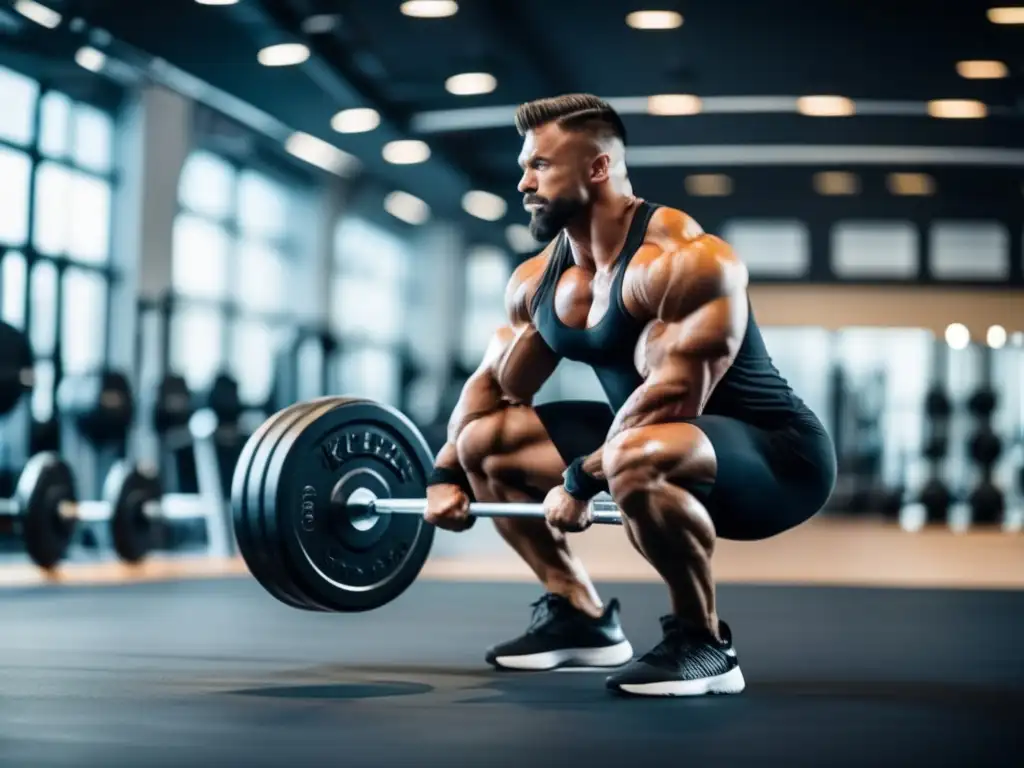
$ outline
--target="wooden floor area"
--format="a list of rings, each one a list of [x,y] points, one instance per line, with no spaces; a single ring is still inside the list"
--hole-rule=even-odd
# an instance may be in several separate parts
[[[909,533],[892,524],[869,520],[844,520],[821,518],[767,542],[719,542],[714,561],[716,579],[722,583],[847,585],[854,586],[1015,589],[1024,588],[1024,534],[977,528],[961,534],[942,527]],[[0,565],[0,588],[43,586],[48,584],[91,585],[248,576],[246,567],[240,559],[215,559],[198,556],[157,556],[136,567],[110,561],[69,563],[50,575],[19,559]],[[594,579],[601,581],[658,581],[657,575],[627,542],[621,527],[599,526],[573,537],[573,547]],[[480,581],[522,581],[534,578],[522,562],[509,550],[433,558],[426,565],[421,578],[430,579]]]

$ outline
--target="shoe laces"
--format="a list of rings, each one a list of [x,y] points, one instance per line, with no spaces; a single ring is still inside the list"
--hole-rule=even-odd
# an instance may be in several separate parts
[[[553,620],[564,613],[568,604],[565,598],[557,594],[547,593],[530,604],[533,610],[530,623],[528,627],[528,632],[536,632],[542,629]]]

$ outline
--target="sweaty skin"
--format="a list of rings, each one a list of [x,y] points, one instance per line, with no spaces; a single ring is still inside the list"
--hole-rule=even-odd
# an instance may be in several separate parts
[[[650,220],[644,243],[629,262],[622,285],[626,311],[647,324],[634,352],[635,364],[644,381],[617,413],[604,445],[584,462],[585,471],[608,480],[612,495],[622,511],[628,537],[668,583],[675,614],[690,618],[717,635],[717,619],[710,565],[716,535],[706,509],[682,487],[684,481],[713,481],[717,468],[711,444],[698,429],[679,420],[697,416],[738,352],[747,322],[747,271],[725,242],[707,233],[687,214],[670,208],[659,208]],[[516,546],[509,529],[526,527],[499,523],[499,528],[551,591],[568,595],[578,607],[593,614],[601,609],[595,592],[571,554],[557,529],[576,530],[587,526],[585,505],[566,503],[560,487],[564,466],[529,403],[559,361],[540,336],[530,317],[530,304],[555,244],[514,270],[506,294],[509,324],[496,333],[480,365],[466,385],[450,420],[448,441],[438,456],[437,465],[463,471],[479,500],[525,500],[550,491],[548,523],[555,531],[553,551],[536,554],[537,546]],[[575,328],[591,327],[600,321],[610,304],[613,273],[574,265],[562,274],[555,293],[555,311],[562,322]],[[428,521],[457,530],[472,524],[467,515],[468,501],[453,485],[428,489]],[[530,543],[545,538],[538,530]]]

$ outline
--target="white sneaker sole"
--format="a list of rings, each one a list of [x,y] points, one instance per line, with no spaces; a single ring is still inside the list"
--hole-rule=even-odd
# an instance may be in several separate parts
[[[615,645],[598,648],[571,648],[533,654],[513,656],[497,656],[494,660],[495,665],[508,669],[538,671],[554,669],[563,666],[616,667],[627,663],[633,659],[633,649],[628,640],[624,640]]]
[[[621,684],[615,685],[616,689],[626,693],[642,696],[693,696],[723,694],[736,694],[742,692],[745,688],[745,680],[739,667],[737,666],[725,674],[703,679],[695,680],[665,681],[642,684]]]

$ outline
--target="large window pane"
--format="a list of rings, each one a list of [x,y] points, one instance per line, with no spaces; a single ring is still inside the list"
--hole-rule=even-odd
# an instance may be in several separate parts
[[[288,227],[289,199],[285,189],[262,175],[247,170],[239,176],[238,200],[239,226],[246,235],[280,240],[286,238]]]
[[[401,297],[395,287],[383,281],[358,277],[340,277],[335,279],[331,310],[336,332],[343,336],[383,343],[398,341],[402,326]]]
[[[72,189],[71,196],[72,200],[69,242],[67,248],[69,257],[85,262],[94,263],[103,263],[109,258],[110,212],[112,191],[108,182],[82,173],[74,173],[71,182]]]
[[[366,347],[347,351],[342,354],[338,365],[339,377],[339,390],[349,395],[366,397],[388,404],[397,405],[399,391],[400,363],[397,353],[384,349]]]
[[[34,110],[38,92],[38,84],[30,78],[0,66],[0,137],[19,144],[28,144],[33,137]]]
[[[37,262],[32,269],[30,283],[31,319],[29,336],[33,347],[37,356],[47,356],[52,355],[55,343],[57,306],[56,302],[57,286],[57,268],[50,262]]]
[[[219,311],[211,308],[185,306],[176,311],[171,330],[172,338],[170,354],[172,370],[185,378],[190,388],[196,390],[207,387],[222,366],[223,354],[222,336],[224,321]]]
[[[35,380],[31,398],[31,410],[33,418],[39,421],[46,421],[53,415],[54,403],[55,368],[51,360],[36,361],[35,367]]]
[[[66,158],[70,148],[71,108],[72,104],[70,98],[64,94],[54,91],[50,91],[43,96],[41,107],[41,130],[39,138],[39,147],[42,154],[55,159]]]
[[[36,172],[35,205],[33,231],[33,242],[39,252],[50,255],[63,255],[67,250],[70,230],[73,184],[72,173],[69,169],[51,162],[42,162]]]
[[[227,292],[228,264],[230,241],[227,233],[223,228],[188,214],[180,214],[175,222],[173,248],[173,287],[176,292],[188,296],[210,298],[224,298]]]
[[[103,360],[104,325],[107,296],[107,281],[100,275],[70,268],[64,276],[62,328],[62,352],[65,374],[74,374],[96,369]]]
[[[400,240],[364,221],[356,218],[343,219],[335,229],[335,262],[342,272],[370,277],[393,283],[401,280],[404,272],[405,251]]]
[[[9,148],[0,146],[0,243],[12,245],[22,245],[27,241],[28,229],[28,213],[30,194],[30,184],[31,162],[27,155]]]
[[[289,290],[289,273],[285,256],[272,248],[251,242],[245,242],[240,248],[237,274],[238,300],[243,307],[254,312],[275,312],[283,310],[287,305]]]
[[[232,338],[232,372],[239,383],[239,395],[244,403],[257,403],[265,401],[270,392],[273,381],[275,359],[277,351],[277,335],[272,328],[259,321],[244,321],[236,324]]]
[[[109,172],[112,164],[114,126],[112,118],[107,114],[89,105],[77,104],[74,109],[73,150],[73,159],[81,167],[101,173]]]
[[[187,160],[182,171],[179,186],[179,199],[182,204],[193,211],[211,217],[222,219],[227,218],[233,207],[234,170],[226,161],[207,152],[194,152]]]
[[[467,304],[488,305],[496,302],[503,304],[504,295],[510,275],[509,261],[500,249],[490,248],[476,248],[468,254],[466,265],[466,294]]]
[[[4,255],[0,272],[0,281],[2,281],[2,307],[0,307],[0,315],[4,321],[20,329],[24,329],[25,315],[27,269],[25,260],[22,254],[9,251]]]

